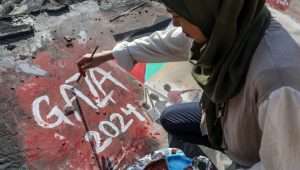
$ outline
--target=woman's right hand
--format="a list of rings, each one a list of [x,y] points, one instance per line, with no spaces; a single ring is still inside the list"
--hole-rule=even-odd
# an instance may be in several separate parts
[[[77,62],[77,64],[79,71],[81,75],[85,76],[85,72],[89,69],[98,66],[107,61],[114,59],[113,55],[111,50],[107,50],[109,51],[103,51],[99,53],[97,53],[92,57],[91,58],[91,54],[86,54],[81,57]]]

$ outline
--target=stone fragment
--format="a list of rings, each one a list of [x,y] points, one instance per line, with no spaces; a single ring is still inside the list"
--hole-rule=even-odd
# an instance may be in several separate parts
[[[32,35],[34,34],[34,30],[32,26],[24,24],[25,25],[18,25],[16,26],[6,22],[1,22],[0,20],[0,41],[1,41],[13,38],[20,38]]]

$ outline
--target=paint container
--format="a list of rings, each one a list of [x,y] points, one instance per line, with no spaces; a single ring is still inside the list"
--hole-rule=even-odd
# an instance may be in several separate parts
[[[191,166],[192,164],[192,159],[189,158],[183,155],[179,155],[176,154],[172,155],[171,155],[167,157],[167,161],[168,169],[171,170],[185,170],[186,168]]]

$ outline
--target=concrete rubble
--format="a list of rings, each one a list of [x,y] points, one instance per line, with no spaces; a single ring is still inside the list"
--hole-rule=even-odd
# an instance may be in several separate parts
[[[0,3],[0,16],[13,16],[17,15],[34,14],[45,11],[57,11],[62,10],[68,6],[68,5],[84,1],[82,0],[7,0],[9,1],[4,1]]]

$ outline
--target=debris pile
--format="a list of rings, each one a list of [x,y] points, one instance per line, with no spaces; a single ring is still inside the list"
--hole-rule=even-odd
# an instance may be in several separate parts
[[[0,0],[0,17],[14,16],[19,15],[31,14],[35,14],[46,11],[46,12],[50,12],[64,10],[68,8],[68,5],[79,2],[83,1],[85,0]]]
[[[3,40],[10,39],[15,39],[16,37],[20,37],[24,38],[33,35],[34,31],[32,26],[26,24],[22,25],[12,25],[10,22],[0,21],[0,42],[5,43],[7,42]],[[8,47],[9,50],[12,50],[13,48]]]
[[[126,9],[132,7],[139,3],[139,7],[143,6],[147,3],[140,3],[144,0],[80,0],[0,0],[0,44],[8,44],[14,42],[34,36],[36,29],[34,23],[35,18],[44,13],[49,16],[59,16],[65,14],[72,11],[72,5],[86,1],[94,1],[94,3],[98,4],[100,10],[107,10],[109,11],[122,8]],[[67,39],[68,47],[72,47],[72,39]],[[123,15],[127,15],[128,10],[126,14],[122,13],[119,17],[119,14],[115,19],[122,17]],[[32,18],[30,22],[24,22],[28,17]]]
[[[35,16],[45,11],[49,15],[53,15],[55,16],[60,15],[69,11],[69,5],[80,2],[85,0],[0,0],[0,42],[4,43],[8,43],[12,41],[17,41],[20,39],[31,37],[34,33],[34,26],[30,25],[20,22],[16,22],[17,18],[30,15]]]
[[[80,2],[84,1],[86,0],[0,0],[0,19],[1,17],[12,16],[20,15],[33,14],[38,14],[41,12],[46,12],[50,13],[53,12],[64,11],[68,9],[69,5]],[[140,0],[94,0],[97,1],[101,9],[107,9],[123,7],[131,6],[140,2],[142,1]]]

